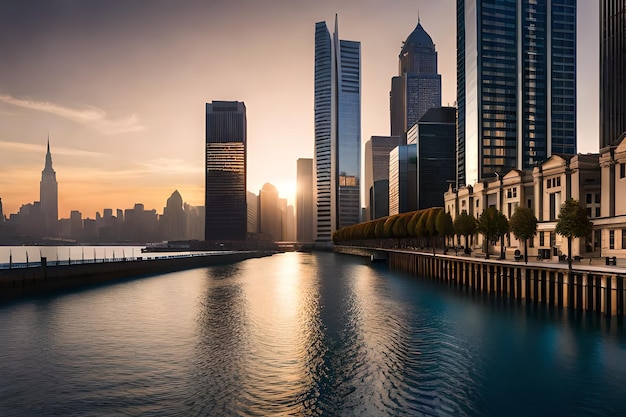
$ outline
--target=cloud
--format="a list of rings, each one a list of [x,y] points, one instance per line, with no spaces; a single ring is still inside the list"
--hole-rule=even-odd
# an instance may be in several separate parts
[[[146,128],[139,123],[139,119],[134,113],[125,119],[111,120],[105,110],[92,106],[86,106],[81,109],[75,109],[62,106],[54,103],[15,98],[9,95],[0,94],[0,101],[14,106],[45,112],[61,117],[97,130],[104,134],[111,135],[115,134],[133,132],[145,129]]]
[[[44,155],[46,151],[46,146],[24,143],[0,140],[0,149],[16,152],[35,153]],[[60,147],[55,146],[52,151],[54,155],[62,155],[86,157],[97,157],[110,156],[104,153],[84,150],[83,150]]]

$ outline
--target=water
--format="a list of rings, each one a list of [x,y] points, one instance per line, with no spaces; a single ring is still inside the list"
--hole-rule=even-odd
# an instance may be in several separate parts
[[[231,265],[184,271],[0,305],[0,416],[137,416],[301,415],[380,416],[387,415],[552,416],[626,416],[626,336],[621,325],[595,316],[573,315],[465,294],[368,264],[363,259],[327,253],[311,254],[287,253]]]

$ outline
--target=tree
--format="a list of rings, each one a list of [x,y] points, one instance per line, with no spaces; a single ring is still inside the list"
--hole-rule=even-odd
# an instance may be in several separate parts
[[[498,239],[503,239],[505,234],[509,231],[509,226],[508,221],[505,216],[494,207],[489,207],[480,215],[476,227],[478,232],[484,236],[487,245],[486,254],[486,259],[489,259],[489,245],[496,243]],[[501,252],[501,256],[503,256],[503,252]]]
[[[537,219],[534,214],[532,209],[519,206],[516,209],[509,222],[511,230],[518,240],[522,240],[524,245],[524,255],[525,263],[528,263],[527,248],[527,240],[536,235],[537,231]]]
[[[590,236],[591,234],[593,224],[589,220],[586,212],[575,199],[570,198],[562,204],[556,225],[555,232],[567,238],[568,244],[568,267],[570,275],[572,271],[572,254],[571,252],[572,238],[578,238]]]
[[[468,214],[464,209],[459,216],[457,216],[454,222],[454,230],[457,235],[465,237],[465,247],[469,249],[469,236],[476,234],[476,219]]]
[[[437,216],[436,221],[436,227],[439,235],[444,237],[444,250],[447,245],[446,238],[454,235],[454,231],[453,222],[450,214],[442,210],[441,210]]]

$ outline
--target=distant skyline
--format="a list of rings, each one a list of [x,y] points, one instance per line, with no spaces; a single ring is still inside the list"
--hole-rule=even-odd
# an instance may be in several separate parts
[[[259,2],[251,0],[217,1],[183,0],[175,3],[165,0],[97,0],[71,1],[0,0],[0,196],[5,214],[16,213],[20,205],[39,200],[39,178],[44,166],[48,133],[59,187],[59,217],[68,218],[70,209],[80,210],[86,218],[105,208],[128,208],[139,202],[161,213],[170,194],[177,189],[187,204],[204,205],[204,105],[213,100],[245,101],[248,118],[248,190],[257,194],[266,182],[277,186],[281,196],[294,203],[297,159],[313,157],[313,77],[315,21],[328,21],[338,13],[340,38],[362,42],[362,143],[374,135],[389,135],[389,94],[391,77],[398,73],[398,56],[403,42],[417,24],[418,16],[437,47],[442,85],[442,105],[453,105],[456,99],[456,0],[332,1],[280,0]],[[595,1],[578,1],[578,151],[598,152],[598,23],[599,3]]]

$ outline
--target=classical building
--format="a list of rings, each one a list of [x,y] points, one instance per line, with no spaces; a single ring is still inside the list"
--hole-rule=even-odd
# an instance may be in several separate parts
[[[418,17],[418,25],[404,42],[399,57],[399,75],[392,78],[390,97],[391,135],[403,137],[410,128],[421,119],[428,109],[441,106],[441,77],[438,73],[437,54],[433,40],[424,29]]]
[[[458,185],[471,184],[506,173],[512,169],[530,169],[554,154],[576,154],[576,0],[537,1],[533,0],[457,0],[457,26],[458,174]]]
[[[206,136],[205,219],[205,240],[209,241],[224,240],[242,240],[246,239],[247,223],[246,188],[246,140],[247,135],[246,108],[244,102],[232,101],[214,101],[206,104]]]
[[[316,240],[320,242],[330,242],[333,232],[342,227],[358,223],[360,218],[361,126],[361,92],[360,42],[340,40],[338,32],[338,20],[336,15],[334,32],[332,38],[325,22],[317,22],[315,29],[315,101],[314,105],[315,121],[315,156],[314,160],[316,180]]]
[[[600,0],[600,119],[600,149],[618,143],[622,136],[626,131],[626,3],[622,0]]]
[[[505,175],[454,190],[451,186],[444,196],[445,210],[455,218],[463,211],[477,218],[487,207],[494,207],[508,218],[512,216],[518,206],[530,207],[538,220],[537,235],[529,241],[529,256],[540,256],[546,259],[567,255],[567,240],[554,232],[561,205],[569,198],[575,199],[585,208],[590,219],[594,224],[593,234],[587,238],[575,239],[572,246],[572,256],[593,257],[607,256],[606,251],[602,249],[601,236],[603,227],[601,196],[603,188],[599,154],[578,154],[573,156],[569,155],[554,155],[532,170],[511,170]],[[522,243],[509,234],[506,240],[506,249],[509,254],[522,247]],[[483,243],[480,236],[475,242],[475,249],[479,249]]]

